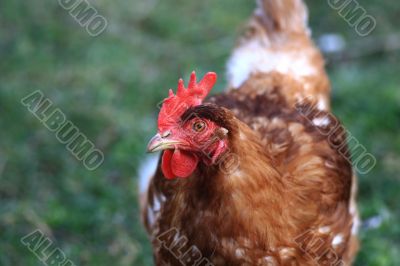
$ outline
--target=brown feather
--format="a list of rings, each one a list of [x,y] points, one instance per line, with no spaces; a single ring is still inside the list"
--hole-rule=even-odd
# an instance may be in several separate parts
[[[301,78],[276,71],[252,73],[240,87],[212,97],[207,104],[189,109],[181,119],[186,119],[193,115],[207,118],[228,130],[229,148],[227,154],[238,160],[221,160],[218,165],[208,166],[201,164],[188,179],[166,180],[159,166],[150,184],[146,198],[143,203],[143,219],[152,240],[156,265],[182,265],[181,260],[191,258],[193,252],[200,256],[196,265],[341,265],[351,265],[358,248],[357,238],[352,232],[352,226],[358,217],[355,205],[356,178],[353,174],[346,143],[346,132],[339,122],[329,111],[329,106],[316,106],[320,100],[328,105],[330,87],[321,55],[307,35],[305,22],[299,22],[306,14],[305,6],[299,0],[288,0],[282,1],[262,0],[262,14],[257,12],[249,26],[250,32],[242,40],[240,46],[252,40],[267,38],[270,42],[269,51],[285,52],[300,51],[308,56],[317,70],[316,74]],[[319,125],[312,122],[322,117],[327,123]],[[284,12],[294,15],[288,17]]]

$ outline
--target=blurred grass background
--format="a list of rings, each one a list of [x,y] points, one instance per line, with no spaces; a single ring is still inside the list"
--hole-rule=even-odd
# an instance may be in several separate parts
[[[244,0],[194,1],[172,0],[168,1],[150,0],[89,1],[110,22],[107,30],[98,37],[92,37],[55,1],[2,0],[0,7],[0,265],[42,265],[20,242],[21,237],[37,229],[43,230],[56,243],[76,265],[152,265],[151,249],[139,220],[136,172],[140,161],[145,157],[145,144],[155,131],[158,102],[165,97],[167,88],[175,88],[178,77],[187,77],[193,69],[202,74],[211,70],[221,73],[216,91],[222,91],[225,82],[223,77],[225,62],[244,23],[254,8],[253,1]],[[400,15],[400,2],[395,0],[365,1],[359,2],[377,21],[377,27],[371,36],[362,38],[324,1],[308,1],[313,37],[317,40],[326,33],[333,33],[344,38],[347,45],[341,56],[328,57],[328,69],[333,85],[333,109],[353,135],[377,158],[378,164],[370,174],[360,176],[359,202],[362,218],[368,222],[361,232],[362,248],[355,265],[400,265],[400,185],[400,74],[399,51],[394,48],[399,43],[388,37],[398,33],[398,19]],[[86,170],[20,102],[21,98],[36,90],[43,91],[89,139],[105,153],[105,163],[93,173]]]

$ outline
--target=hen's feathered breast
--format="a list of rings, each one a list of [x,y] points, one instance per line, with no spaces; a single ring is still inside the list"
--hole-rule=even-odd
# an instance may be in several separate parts
[[[258,134],[267,154],[271,156],[275,168],[280,172],[284,186],[285,193],[293,194],[287,196],[286,200],[294,202],[288,206],[292,208],[289,223],[296,223],[298,238],[305,241],[300,243],[307,254],[307,247],[310,256],[324,261],[321,254],[340,257],[347,263],[351,260],[358,247],[356,236],[358,224],[358,215],[355,206],[356,179],[352,172],[350,155],[347,146],[345,129],[333,115],[308,102],[307,98],[297,101],[290,91],[297,86],[302,86],[294,81],[278,73],[254,75],[237,90],[232,90],[224,94],[218,95],[210,99],[211,102],[229,109],[242,121]],[[320,248],[319,254],[314,252]],[[310,221],[306,219],[312,217]]]
[[[357,242],[352,227],[356,225],[357,214],[351,206],[352,171],[347,151],[344,130],[334,116],[306,103],[292,103],[290,97],[282,93],[292,85],[284,82],[274,83],[275,76],[260,74],[253,77],[238,90],[234,90],[212,97],[209,102],[227,109],[233,113],[239,121],[230,123],[238,126],[231,140],[233,150],[240,158],[240,167],[229,173],[211,170],[207,167],[202,168],[192,177],[186,180],[166,181],[159,168],[150,186],[148,194],[148,207],[145,213],[145,221],[154,241],[157,265],[180,263],[171,250],[178,238],[184,250],[193,246],[198,249],[207,261],[216,265],[261,265],[263,258],[283,265],[292,261],[300,262],[304,265],[312,265],[316,259],[325,262],[331,260],[336,256],[346,262],[350,261],[357,247]]]
[[[144,221],[153,241],[155,260],[157,265],[279,265],[350,265],[357,250],[357,239],[358,216],[355,203],[356,185],[347,148],[345,130],[334,116],[329,113],[329,101],[330,84],[324,68],[323,58],[311,40],[307,26],[307,10],[302,0],[260,0],[246,32],[233,52],[228,64],[228,91],[208,99],[211,104],[225,108],[230,115],[226,122],[230,125],[229,139],[230,149],[240,160],[240,165],[225,172],[216,166],[200,165],[192,176],[183,180],[165,180],[159,166],[150,184],[143,209]]]

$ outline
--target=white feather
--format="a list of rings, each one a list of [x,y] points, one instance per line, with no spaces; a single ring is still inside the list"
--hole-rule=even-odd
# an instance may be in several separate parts
[[[156,170],[158,165],[159,158],[159,154],[155,154],[155,155],[148,156],[141,164],[139,168],[139,189],[140,193],[145,193],[147,190],[151,179],[155,173]]]
[[[324,127],[329,125],[330,124],[330,120],[328,116],[324,116],[326,117],[321,117],[315,118],[313,119],[313,123],[315,126]]]
[[[300,51],[273,51],[269,49],[268,44],[264,41],[257,39],[249,41],[236,49],[235,50],[228,62],[227,68],[228,78],[233,88],[239,88],[250,76],[252,74],[260,72],[263,73],[268,73],[274,71],[284,74],[289,74],[298,79],[318,74],[318,72],[311,62],[308,54]]]
[[[340,234],[339,234],[335,236],[332,241],[332,245],[335,246],[340,245],[343,241],[344,239],[342,235]]]

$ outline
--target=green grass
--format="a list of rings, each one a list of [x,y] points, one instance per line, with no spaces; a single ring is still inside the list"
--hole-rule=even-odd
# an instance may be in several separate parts
[[[136,172],[140,161],[144,158],[146,142],[155,131],[158,102],[166,96],[166,89],[175,87],[178,77],[187,77],[193,69],[201,74],[211,70],[221,73],[216,92],[224,88],[223,72],[226,61],[241,27],[253,9],[252,1],[239,0],[199,1],[157,1],[154,7],[138,1],[117,0],[113,1],[100,0],[91,2],[110,23],[105,33],[95,38],[89,36],[56,1],[40,1],[6,0],[0,3],[0,242],[0,265],[42,265],[20,242],[21,237],[39,228],[54,240],[55,245],[63,250],[76,265],[152,265],[151,249],[139,220]],[[377,53],[368,57],[342,63],[330,64],[329,71],[334,86],[333,97],[334,112],[339,116],[353,135],[377,158],[378,164],[370,174],[360,176],[360,208],[363,219],[378,215],[387,217],[379,228],[361,231],[362,248],[356,265],[400,265],[400,208],[399,177],[400,165],[400,74],[399,52],[389,54]],[[57,140],[20,102],[24,96],[37,89],[44,92],[88,138],[104,151],[105,163],[94,172],[87,171]],[[363,40],[324,1],[309,3],[311,7],[311,23],[315,38],[325,32],[339,32],[350,42]],[[379,37],[396,30],[399,3],[393,0],[377,1],[363,1],[364,7],[377,18],[378,26],[373,35]]]

